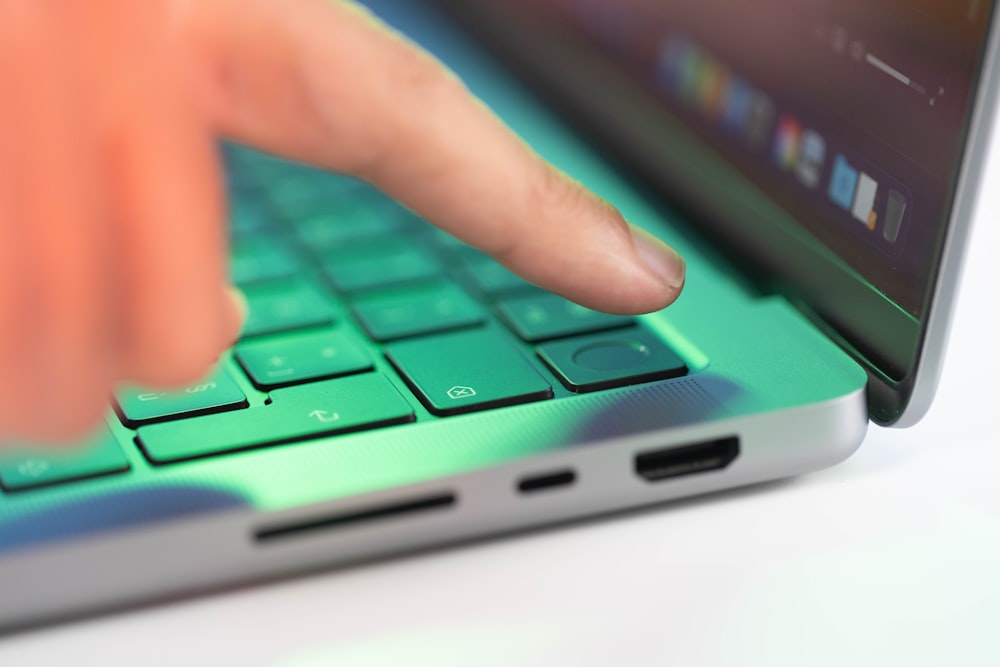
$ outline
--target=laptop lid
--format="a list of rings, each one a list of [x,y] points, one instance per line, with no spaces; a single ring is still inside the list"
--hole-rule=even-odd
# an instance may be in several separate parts
[[[868,371],[870,415],[878,424],[911,425],[926,411],[936,385],[996,92],[993,0],[851,0],[842,2],[777,0],[743,3],[720,0],[510,0],[439,0],[495,48],[513,66],[540,85],[586,131],[686,213],[700,230],[725,246],[761,290],[785,295]]]

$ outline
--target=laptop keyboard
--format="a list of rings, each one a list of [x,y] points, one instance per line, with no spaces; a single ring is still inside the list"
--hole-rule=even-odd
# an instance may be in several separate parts
[[[119,392],[112,404],[117,418],[133,438],[134,445],[104,426],[91,440],[65,453],[17,446],[0,453],[0,488],[13,492],[127,472],[131,467],[121,447],[136,447],[153,466],[440,418],[680,376],[688,371],[681,359],[638,319],[595,312],[533,286],[486,255],[443,233],[366,184],[269,157],[242,147],[224,147],[230,181],[231,278],[246,294],[250,312],[240,340],[209,377],[177,393],[137,389]]]

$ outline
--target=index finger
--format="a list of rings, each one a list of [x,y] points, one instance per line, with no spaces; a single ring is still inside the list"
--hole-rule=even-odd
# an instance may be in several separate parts
[[[490,254],[526,279],[587,306],[613,313],[649,312],[666,306],[676,298],[684,281],[684,261],[669,247],[630,226],[615,209],[540,159],[438,62],[350,2],[320,0],[219,0],[211,3],[191,2],[183,23],[210,67],[197,81],[221,133],[283,155],[363,177],[443,229]]]

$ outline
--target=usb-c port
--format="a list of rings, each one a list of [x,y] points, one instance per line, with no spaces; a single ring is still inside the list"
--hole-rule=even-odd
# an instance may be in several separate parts
[[[576,475],[574,471],[570,470],[562,470],[521,478],[517,484],[518,491],[524,494],[529,494],[561,487],[571,486],[576,481]]]

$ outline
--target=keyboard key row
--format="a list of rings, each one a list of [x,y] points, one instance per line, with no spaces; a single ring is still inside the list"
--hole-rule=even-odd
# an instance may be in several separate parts
[[[415,419],[414,409],[389,380],[373,371],[373,364],[360,347],[341,333],[318,332],[284,338],[287,347],[270,349],[279,339],[244,344],[236,357],[249,368],[290,365],[297,377],[275,380],[281,383],[351,372],[359,374],[270,389],[268,405],[250,408],[240,387],[221,368],[206,381],[175,393],[132,391],[118,397],[117,408],[124,423],[137,428],[137,442],[151,463],[167,463],[405,423]],[[553,388],[512,343],[497,330],[481,329],[393,343],[386,347],[385,355],[427,410],[442,417],[552,398]],[[681,376],[688,371],[681,359],[652,333],[638,326],[540,345],[536,352],[566,387],[577,393]],[[14,448],[0,456],[0,487],[11,492],[124,472],[131,467],[111,432],[106,427],[86,444],[70,449]],[[282,364],[275,364],[273,353],[280,353]]]
[[[483,328],[389,343],[384,354],[429,411],[441,417],[552,397],[551,388],[517,347],[495,330]],[[683,361],[656,336],[639,326],[548,343],[538,346],[537,355],[553,371],[563,385],[573,392],[586,392],[684,375],[688,371]],[[375,371],[374,361],[360,342],[344,331],[319,330],[241,342],[233,355],[255,386],[262,391]],[[249,405],[246,395],[224,369],[218,369],[209,378],[177,392],[170,393],[137,389],[120,392],[115,405],[123,424],[132,428],[159,422],[245,408]]]

